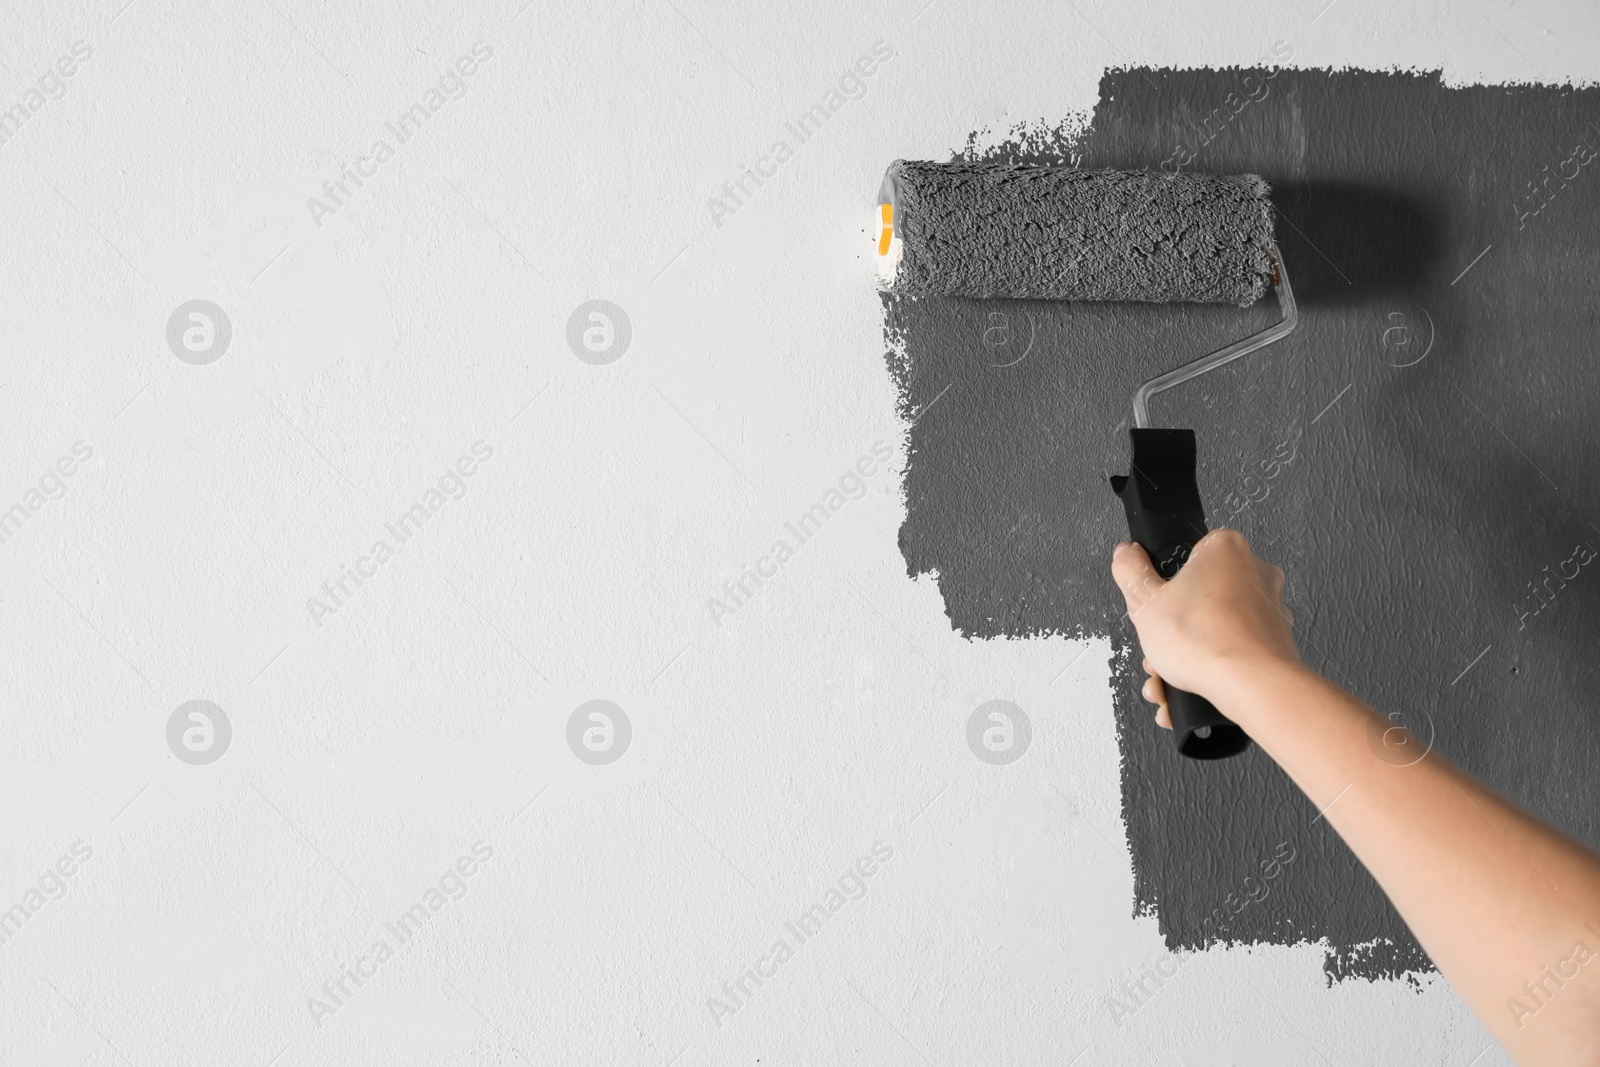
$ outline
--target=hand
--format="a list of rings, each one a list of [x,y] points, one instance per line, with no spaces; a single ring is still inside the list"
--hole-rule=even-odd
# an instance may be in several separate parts
[[[1219,704],[1229,679],[1269,661],[1301,664],[1292,636],[1292,617],[1283,604],[1284,576],[1280,569],[1257,559],[1240,532],[1223,529],[1206,534],[1194,547],[1185,565],[1171,581],[1161,579],[1141,546],[1125,541],[1114,551],[1111,573],[1122,591],[1144,654],[1143,667],[1150,676],[1143,689],[1144,698],[1160,705],[1156,722],[1171,729],[1163,679]]]

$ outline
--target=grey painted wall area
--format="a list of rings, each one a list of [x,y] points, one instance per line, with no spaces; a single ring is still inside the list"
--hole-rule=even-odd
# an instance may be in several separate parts
[[[1245,530],[1260,555],[1284,567],[1306,661],[1428,738],[1437,751],[1581,839],[1600,843],[1600,558],[1596,279],[1600,274],[1600,90],[1544,87],[1445,87],[1436,75],[1358,72],[1134,69],[1106,74],[1091,128],[1071,149],[1081,166],[1261,173],[1274,186],[1278,237],[1302,306],[1302,326],[1287,342],[1155,401],[1156,424],[1194,426],[1200,439],[1202,489],[1211,523]],[[1395,976],[1431,966],[1379,889],[1292,784],[1261,752],[1212,766],[1182,762],[1138,695],[1135,648],[1106,569],[1111,546],[1127,532],[1105,475],[1125,470],[1130,396],[1140,381],[1261,326],[1276,308],[1161,307],[885,297],[890,360],[911,425],[901,546],[910,574],[935,574],[953,627],[970,637],[1111,634],[1126,824],[1135,866],[1135,911],[1155,911],[1170,947],[1327,941],[1329,978]],[[1066,158],[1019,143],[988,155],[1051,162]],[[1266,880],[1259,865],[1287,848],[1295,858]]]

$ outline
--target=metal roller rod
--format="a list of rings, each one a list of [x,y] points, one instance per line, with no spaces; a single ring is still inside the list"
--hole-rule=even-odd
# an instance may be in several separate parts
[[[1282,315],[1281,321],[1268,328],[1148,381],[1137,390],[1133,399],[1134,427],[1150,428],[1148,404],[1152,397],[1226,363],[1254,352],[1281,339],[1294,330],[1297,320],[1297,309],[1281,254],[1274,240],[1269,246],[1275,269],[1274,287]]]

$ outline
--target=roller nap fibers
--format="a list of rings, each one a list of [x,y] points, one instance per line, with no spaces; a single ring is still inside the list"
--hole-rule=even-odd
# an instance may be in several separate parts
[[[1272,211],[1269,185],[1256,175],[1171,174],[1145,171],[1095,171],[1027,165],[895,161],[887,171],[880,196],[883,223],[878,269],[880,284],[889,291],[916,296],[935,295],[986,298],[1251,304],[1264,294],[1274,278]]]

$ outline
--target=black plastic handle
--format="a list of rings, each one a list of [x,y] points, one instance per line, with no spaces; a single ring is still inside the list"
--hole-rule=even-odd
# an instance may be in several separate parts
[[[1131,538],[1142,546],[1163,578],[1171,579],[1185,563],[1193,546],[1207,531],[1196,478],[1196,443],[1192,429],[1130,429],[1132,448],[1131,473],[1110,477],[1111,486],[1124,504]],[[1178,750],[1185,757],[1206,760],[1227,758],[1241,753],[1252,744],[1248,735],[1203,697],[1166,685],[1167,702]]]

